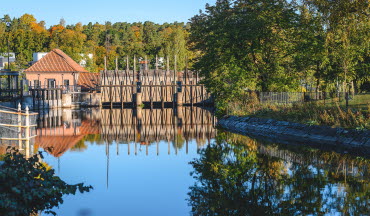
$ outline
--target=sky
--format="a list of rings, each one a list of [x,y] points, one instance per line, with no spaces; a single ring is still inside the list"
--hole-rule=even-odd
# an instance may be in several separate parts
[[[82,24],[86,24],[90,22],[94,22],[105,23],[106,21],[115,22],[137,22],[152,21],[156,23],[172,22],[176,21],[181,22],[187,22],[193,16],[199,13],[200,9],[204,9],[206,3],[213,4],[217,1],[215,0],[139,0],[91,0],[87,1],[83,0],[64,0],[60,1],[54,0],[38,0],[34,1],[28,0],[14,0],[0,6],[0,18],[7,14],[11,17],[19,17],[26,13],[34,15],[37,21],[45,21],[47,26],[58,24],[61,18],[65,20],[67,25],[82,22]]]

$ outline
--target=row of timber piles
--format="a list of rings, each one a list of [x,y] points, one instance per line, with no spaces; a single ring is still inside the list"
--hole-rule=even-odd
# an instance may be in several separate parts
[[[134,57],[132,70],[130,66],[129,58],[127,57],[125,70],[119,70],[116,63],[116,70],[107,70],[107,68],[101,72],[101,82],[102,104],[103,106],[114,107],[118,106],[122,107],[126,106],[135,107],[146,105],[152,107],[167,107],[187,105],[193,106],[194,105],[205,105],[210,102],[210,96],[206,91],[204,85],[198,83],[200,80],[197,73],[187,70],[187,67],[184,71],[178,72],[176,66],[176,62],[173,70],[170,70],[168,58],[166,66],[167,67],[159,69],[157,61],[154,69],[149,69],[148,60],[142,61],[140,68],[137,68],[136,58]]]

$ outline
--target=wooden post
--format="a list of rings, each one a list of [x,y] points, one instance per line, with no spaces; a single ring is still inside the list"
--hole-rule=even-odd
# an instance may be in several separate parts
[[[104,56],[104,71],[107,71],[107,58],[108,57]]]
[[[25,115],[26,113],[25,130],[26,128],[25,132],[25,136],[26,144],[25,142],[26,148],[26,158],[29,158],[30,154],[29,156],[30,140],[30,124],[29,115],[30,117],[29,112],[29,108],[27,105],[25,111],[26,111]]]
[[[141,82],[137,82],[137,86],[136,99],[136,107],[140,107],[142,103],[142,97],[141,86]]]
[[[164,85],[162,80],[161,82],[161,88],[160,86],[161,90],[161,107],[163,110],[164,106],[164,96],[165,98],[164,93]]]
[[[138,81],[136,77],[135,79],[136,75],[136,57],[134,54],[134,60],[133,75],[133,82],[137,81],[135,82],[139,81],[139,79]]]
[[[125,77],[126,81],[126,85],[128,83],[129,75],[129,57],[127,54],[126,59],[126,75]]]
[[[150,106],[152,110],[153,108],[153,94],[152,87],[153,83],[151,80],[149,84],[150,85],[149,90],[149,94]]]
[[[174,62],[175,60],[174,65],[174,82],[176,85],[177,79],[177,55],[174,56]]]
[[[121,108],[125,107],[124,106],[124,104],[123,100],[124,102],[123,97],[123,81],[121,81],[120,89],[121,91],[120,90],[121,102]]]
[[[155,67],[154,71],[155,85],[157,82],[158,79],[159,81],[158,68],[158,57],[159,56],[155,55]]]
[[[202,93],[202,98],[201,96],[202,100],[203,107],[205,107],[205,101],[204,97],[205,99],[204,94],[204,85],[201,85],[201,90],[202,88],[201,93],[202,91],[201,95]]]
[[[183,99],[182,101],[183,97],[182,86],[182,82],[180,81],[178,81],[177,94],[176,98],[177,106],[182,106],[183,104]]]
[[[193,107],[193,83],[191,80],[190,85],[190,99],[191,107]]]
[[[158,57],[156,54],[156,58],[155,69],[155,74],[158,78],[159,75],[158,74]]]
[[[19,102],[18,107],[18,131],[19,147],[18,146],[19,150],[23,150],[22,145],[22,135],[21,130],[22,122],[21,109],[21,105]]]
[[[165,82],[167,85],[167,75],[170,74],[169,58],[169,57],[167,56],[166,72],[166,74],[165,78],[166,78]]]
[[[111,110],[113,107],[113,97],[112,93],[113,95],[112,88],[112,81],[110,81],[109,83],[110,87],[109,85],[109,91],[110,105]]]
[[[115,68],[116,72],[118,72],[118,57],[116,57],[115,64],[116,67]]]
[[[177,96],[176,92],[177,72],[177,55],[175,55],[174,58],[174,65],[173,80],[173,85],[172,83],[173,87],[173,107],[175,107],[176,101],[176,94]]]
[[[147,56],[145,56],[145,62],[144,66],[145,64],[145,70],[147,76],[148,74],[148,67],[147,60]]]
[[[134,108],[134,97],[135,93],[134,86],[134,80],[131,84],[131,99],[132,105]]]
[[[184,80],[185,80],[184,84],[186,85],[187,83],[188,69],[188,58],[186,55],[186,59],[185,62],[186,60],[185,65],[185,71]]]

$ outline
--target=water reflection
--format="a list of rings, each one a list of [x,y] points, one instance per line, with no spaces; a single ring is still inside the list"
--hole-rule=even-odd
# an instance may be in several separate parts
[[[74,150],[82,150],[88,147],[84,145],[86,139],[93,137],[100,134],[100,114],[98,109],[81,110],[59,109],[54,110],[40,110],[39,118],[37,122],[38,126],[37,131],[37,136],[35,141],[36,145],[36,148],[41,147],[56,157],[60,157],[67,151],[71,149]]]
[[[84,197],[68,198],[58,212],[62,215],[75,215],[85,209],[89,210],[92,215],[186,215],[190,214],[197,215],[309,215],[334,214],[366,215],[369,211],[370,185],[369,160],[359,157],[308,148],[274,145],[243,136],[215,131],[216,120],[210,111],[198,108],[184,107],[178,110],[168,109],[120,109],[50,110],[41,114],[38,124],[36,147],[46,149],[50,154],[44,159],[53,167],[59,166],[62,160],[63,169],[58,169],[61,176],[72,182],[85,181],[94,186],[94,190]],[[141,208],[144,202],[147,208]],[[194,177],[189,176],[190,171]]]
[[[157,155],[159,151],[159,141],[166,141],[169,155],[171,152],[170,144],[172,144],[176,155],[179,149],[186,148],[186,153],[188,153],[188,145],[189,141],[195,139],[198,147],[202,146],[216,135],[215,127],[216,123],[215,118],[209,110],[202,109],[198,107],[181,107],[176,109],[144,109],[140,108],[134,109],[97,109],[75,110],[45,110],[40,112],[40,117],[38,123],[36,146],[45,149],[55,157],[61,157],[67,150],[82,151],[87,148],[84,142],[89,141],[107,145],[107,151],[109,151],[109,145],[116,144],[117,153],[119,145],[123,144],[127,145],[127,153],[132,154],[131,145],[133,145],[133,150],[136,155],[141,147],[145,147],[148,155],[148,146],[153,145],[157,146]]]
[[[370,195],[369,171],[370,165],[369,160],[336,153],[310,149],[281,149],[277,146],[268,145],[243,136],[226,133],[219,133],[215,142],[201,150],[199,159],[195,159],[191,163],[194,170],[192,174],[196,182],[190,189],[188,201],[194,215],[319,215],[324,214],[365,215],[369,213]]]

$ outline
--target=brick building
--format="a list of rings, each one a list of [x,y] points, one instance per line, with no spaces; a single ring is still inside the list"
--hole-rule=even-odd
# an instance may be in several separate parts
[[[35,87],[48,88],[53,88],[61,86],[65,88],[76,86],[81,87],[81,89],[86,91],[94,89],[99,82],[99,75],[96,73],[91,73],[89,72],[77,63],[62,51],[59,49],[54,49],[51,51],[38,61],[29,68],[25,70],[26,78],[31,86]]]

